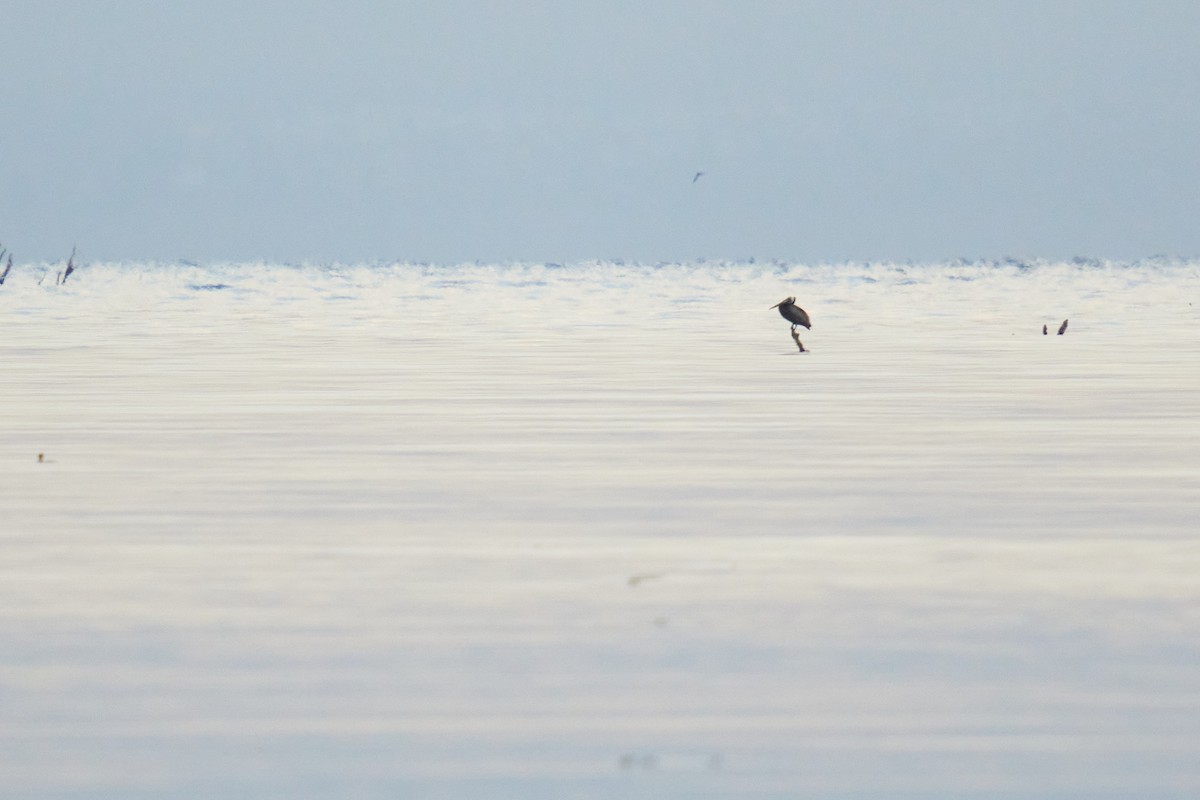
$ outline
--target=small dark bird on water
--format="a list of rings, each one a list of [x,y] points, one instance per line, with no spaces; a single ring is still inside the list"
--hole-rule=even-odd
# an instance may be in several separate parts
[[[1057,335],[1064,335],[1067,329],[1069,320],[1065,319],[1062,323],[1057,332]]]
[[[807,329],[811,329],[811,324],[808,314],[801,308],[795,304],[796,297],[789,297],[770,308],[778,308],[780,315],[786,320],[791,323],[793,332],[797,326],[802,326]]]

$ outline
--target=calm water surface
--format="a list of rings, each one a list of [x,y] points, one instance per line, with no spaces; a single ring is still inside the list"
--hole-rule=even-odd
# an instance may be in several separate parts
[[[34,267],[0,287],[0,463],[0,796],[15,798],[356,798],[901,797],[942,798],[1195,797],[1200,790],[1200,371],[1200,266],[1173,265],[808,267],[738,265],[418,268],[92,265],[63,287],[37,286]],[[794,294],[814,318],[801,356],[770,304]]]

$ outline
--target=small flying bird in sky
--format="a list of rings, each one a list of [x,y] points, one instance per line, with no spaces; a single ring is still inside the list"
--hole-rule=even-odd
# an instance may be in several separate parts
[[[706,173],[702,171],[699,171],[695,173],[692,183],[694,183],[698,181],[700,177],[704,176]]]
[[[770,308],[778,308],[780,315],[792,325],[792,331],[794,332],[797,326],[802,326],[807,329],[811,329],[811,324],[808,314],[801,308],[795,304],[796,297],[789,297]]]

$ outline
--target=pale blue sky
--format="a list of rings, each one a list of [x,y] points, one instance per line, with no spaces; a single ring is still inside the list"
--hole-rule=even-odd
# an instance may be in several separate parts
[[[525,260],[742,258],[820,260],[1200,255],[1200,4],[1193,2],[493,2],[210,0],[203,2],[0,0],[0,240],[25,260],[62,258],[76,242],[89,260]]]

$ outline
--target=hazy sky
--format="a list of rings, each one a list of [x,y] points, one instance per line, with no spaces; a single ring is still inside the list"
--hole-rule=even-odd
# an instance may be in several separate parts
[[[754,2],[578,2],[211,0],[189,4],[156,0],[0,0],[0,240],[25,260],[62,258],[76,242],[88,260],[523,260],[743,258],[817,260],[982,257],[1200,255],[1200,2],[1176,2]]]

